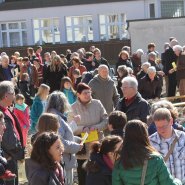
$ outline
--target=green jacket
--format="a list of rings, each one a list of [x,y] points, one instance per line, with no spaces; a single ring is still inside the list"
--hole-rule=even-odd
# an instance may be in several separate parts
[[[158,155],[152,155],[150,160],[148,162],[147,170],[145,178],[145,185],[182,185],[181,181],[173,178],[167,169],[167,168],[163,160],[162,156]],[[142,171],[142,167],[137,167],[127,170],[124,169],[122,163],[117,162],[113,170],[112,179],[112,185],[140,185]]]

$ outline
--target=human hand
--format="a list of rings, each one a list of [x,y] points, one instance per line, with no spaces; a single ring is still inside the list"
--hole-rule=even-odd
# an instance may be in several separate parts
[[[90,131],[91,130],[87,127],[84,127],[83,130],[83,132],[85,132],[89,133]]]
[[[90,130],[91,131],[93,131],[97,129],[95,127],[91,127]]]
[[[80,144],[80,148],[79,151],[81,151],[83,147],[83,144]]]
[[[173,68],[169,70],[169,74],[172,74],[175,70]]]
[[[164,76],[166,74],[162,71],[158,71],[157,73],[161,76]]]
[[[79,115],[77,115],[73,117],[73,120],[77,123],[79,123],[81,120],[81,116]]]

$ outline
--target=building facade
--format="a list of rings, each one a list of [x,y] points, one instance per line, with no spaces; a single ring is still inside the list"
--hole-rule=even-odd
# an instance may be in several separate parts
[[[184,16],[184,12],[185,0],[177,0],[175,1],[169,0],[96,0],[31,0],[0,0],[0,40],[1,38],[0,47],[13,47],[31,45],[56,44],[60,44],[84,42],[93,42],[113,40],[121,40],[130,39],[129,33],[127,30],[127,20],[148,19],[152,18],[175,17]]]

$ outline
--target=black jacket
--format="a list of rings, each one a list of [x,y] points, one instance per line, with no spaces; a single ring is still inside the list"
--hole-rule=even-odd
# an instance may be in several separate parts
[[[5,75],[4,74],[3,69],[1,64],[0,66],[0,82],[6,80],[7,80]],[[10,66],[8,66],[9,72],[12,79],[13,77],[12,71],[11,73],[12,67]]]
[[[133,66],[131,61],[129,60],[124,60],[120,58],[119,58],[117,63],[116,64],[116,74],[117,72],[117,68],[122,65],[126,65],[124,66],[129,67],[133,69]]]
[[[119,103],[117,109],[118,110],[122,111],[122,112],[126,113],[128,121],[134,119],[138,119],[146,123],[147,117],[149,114],[150,107],[147,101],[141,97],[140,93],[137,93],[134,100],[130,105],[126,106],[125,99],[126,98],[122,98]]]
[[[139,80],[138,90],[144,99],[151,99],[160,98],[162,90],[162,84],[160,78],[157,76],[155,76],[153,81],[151,81],[148,75],[148,73],[146,76]]]
[[[104,161],[101,155],[96,153],[92,153],[90,157],[90,159],[87,163],[85,167],[85,168],[87,172],[86,181],[86,185],[112,185],[112,170],[110,169],[109,168]]]

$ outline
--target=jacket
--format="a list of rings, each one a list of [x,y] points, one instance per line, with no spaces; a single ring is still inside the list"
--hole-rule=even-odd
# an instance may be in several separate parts
[[[98,60],[95,58],[94,57],[93,61],[95,64],[95,68],[98,68],[100,64],[101,65],[106,65],[110,70],[110,66],[108,62],[105,58],[101,57],[100,60]]]
[[[106,111],[109,115],[114,109],[117,105],[119,101],[119,95],[116,87],[113,80],[109,77],[106,79],[101,78],[99,75],[97,75],[89,82],[89,86],[91,87],[92,92],[92,96],[95,100],[96,99],[100,100],[106,110]]]
[[[152,82],[148,75],[147,73],[146,76],[139,80],[138,90],[144,99],[151,99],[160,98],[162,90],[162,84],[159,77],[157,76],[155,76],[153,81]]]
[[[125,99],[126,98],[122,98],[119,103],[117,109],[118,110],[122,111],[122,112],[126,113],[127,117],[127,119],[128,121],[134,119],[138,119],[146,123],[147,117],[149,114],[150,107],[147,101],[141,97],[140,93],[137,93],[134,100],[130,105],[126,106]]]
[[[177,69],[176,76],[178,81],[182,80],[180,79],[185,79],[185,52],[181,52],[177,60]]]
[[[96,153],[92,153],[90,157],[90,160],[88,160],[85,166],[85,168],[87,172],[86,181],[86,185],[94,185],[96,181],[96,185],[112,185],[111,180],[112,182],[112,170],[108,167],[104,161],[102,156],[100,154]]]
[[[76,96],[71,89],[66,89],[64,88],[63,92],[67,98],[69,103],[69,104],[73,104],[76,100]]]
[[[75,136],[74,136],[72,131],[68,124],[64,121],[64,117],[62,113],[61,113],[55,109],[48,110],[50,111],[48,112],[53,113],[57,115],[59,120],[60,126],[59,130],[59,134],[64,145],[64,149],[63,160],[65,163],[65,169],[68,170],[69,170],[73,168],[77,167],[76,159],[75,154],[80,150],[80,140]],[[77,143],[78,141],[79,143]]]
[[[8,80],[5,75],[3,71],[2,65],[0,65],[0,82],[6,80]],[[14,68],[9,65],[8,67],[10,76],[11,76],[12,79],[13,77],[12,69]]]
[[[124,60],[121,58],[119,58],[117,63],[116,64],[116,72],[117,74],[117,70],[119,66],[124,65],[127,67],[130,67],[132,69],[133,68],[132,63],[130,60]]]
[[[163,160],[162,156],[153,154],[151,157],[152,158],[148,160],[148,164],[145,179],[145,185],[182,185],[182,183],[178,180],[173,178],[167,169],[167,168]],[[142,167],[136,167],[132,169],[125,170],[121,162],[117,162],[113,170],[112,179],[112,185],[136,185],[140,185],[142,171]]]
[[[29,184],[30,185],[62,185],[53,171],[49,170],[48,170],[44,168],[39,164],[33,160],[31,159],[26,159],[25,164],[25,168],[26,174]]]

